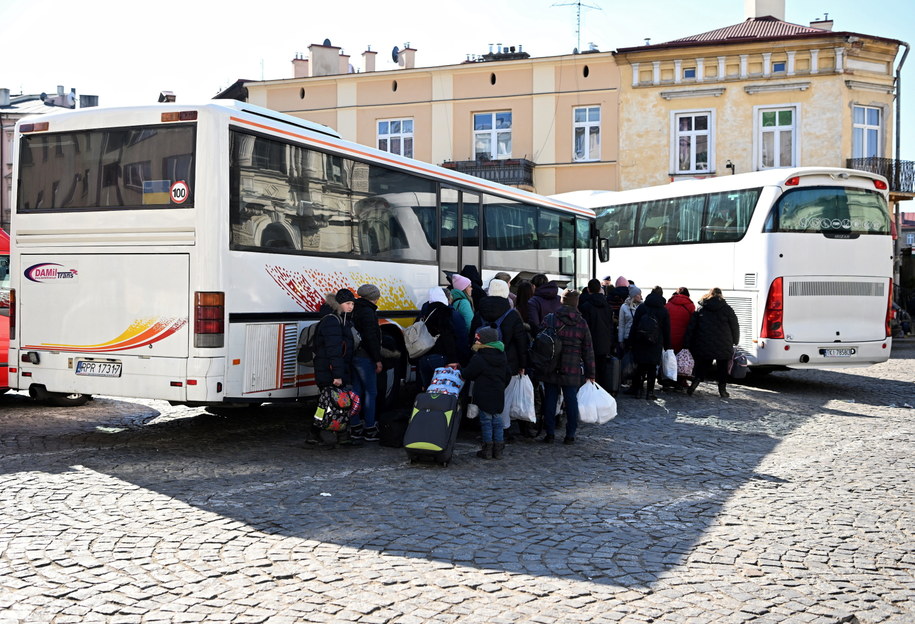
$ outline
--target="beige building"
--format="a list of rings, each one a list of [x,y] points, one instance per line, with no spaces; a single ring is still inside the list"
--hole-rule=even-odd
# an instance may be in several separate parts
[[[298,78],[245,83],[249,102],[331,126],[347,139],[498,181],[548,195],[582,188],[617,189],[619,73],[613,55],[607,51],[533,59],[519,48],[501,47],[477,59],[455,65],[416,69],[414,49],[399,51],[404,68],[390,71],[374,71],[375,52],[363,53],[363,71],[348,73],[349,57],[339,55],[339,48],[327,45],[311,45],[309,58],[292,61]],[[339,72],[334,75],[311,75],[328,69]]]

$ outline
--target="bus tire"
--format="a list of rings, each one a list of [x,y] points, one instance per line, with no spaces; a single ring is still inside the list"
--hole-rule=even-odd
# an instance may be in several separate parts
[[[75,393],[58,393],[48,392],[45,401],[49,405],[57,407],[70,407],[81,406],[88,402],[91,398],[91,395]]]

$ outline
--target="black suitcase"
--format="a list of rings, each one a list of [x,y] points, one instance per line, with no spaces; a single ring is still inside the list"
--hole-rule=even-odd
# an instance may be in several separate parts
[[[420,460],[430,461],[447,466],[452,457],[461,420],[459,396],[454,394],[420,393],[416,398],[404,438],[403,444],[411,463]]]
[[[608,385],[604,389],[613,396],[616,397],[620,389],[622,374],[622,361],[618,358],[614,356],[607,356],[606,371],[606,382]]]

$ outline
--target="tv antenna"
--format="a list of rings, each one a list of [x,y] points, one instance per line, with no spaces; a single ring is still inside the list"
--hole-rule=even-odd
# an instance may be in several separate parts
[[[576,45],[575,49],[576,53],[581,50],[581,46],[580,42],[581,38],[581,21],[582,9],[591,9],[602,10],[601,7],[589,5],[584,3],[580,0],[574,2],[560,3],[555,3],[551,5],[555,7],[570,6],[576,7]]]

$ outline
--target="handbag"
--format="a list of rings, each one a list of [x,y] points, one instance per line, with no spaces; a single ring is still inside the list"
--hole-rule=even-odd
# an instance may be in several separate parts
[[[330,431],[341,431],[347,428],[350,418],[358,413],[361,407],[361,399],[357,393],[349,389],[344,389],[333,386],[323,387],[318,399],[317,408],[314,415],[315,424],[317,428]]]
[[[735,346],[733,352],[728,368],[729,375],[734,379],[742,379],[746,377],[748,370],[748,362],[745,354],[739,349],[741,348]]]
[[[695,364],[694,359],[689,350],[685,348],[682,349],[676,354],[677,368],[678,375],[686,377],[692,376]]]
[[[426,354],[434,347],[436,340],[431,334],[426,326],[426,322],[434,313],[434,311],[424,319],[419,319],[405,329],[403,335],[406,348],[410,359],[414,359]]]
[[[661,369],[663,378],[664,378],[676,381],[678,374],[678,369],[676,355],[672,349],[667,349],[662,354],[662,358]]]
[[[617,414],[616,400],[598,384],[589,380],[578,390],[577,397],[579,412],[579,421],[583,423],[598,424],[603,424],[613,419]]]

